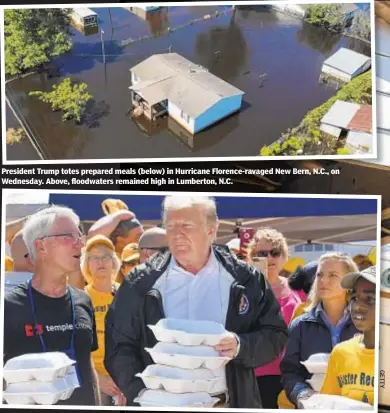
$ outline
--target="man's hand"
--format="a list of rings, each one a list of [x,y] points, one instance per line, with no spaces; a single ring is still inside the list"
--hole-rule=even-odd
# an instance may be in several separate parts
[[[229,332],[229,336],[225,337],[222,339],[220,341],[214,348],[218,351],[222,357],[228,357],[232,359],[237,356],[239,348],[239,341],[238,337],[234,334]]]
[[[303,401],[308,399],[318,392],[316,392],[312,389],[307,389],[303,391],[297,396],[297,408],[299,409],[303,409],[305,408],[302,402]]]
[[[114,382],[110,377],[101,375],[98,375],[98,384],[101,392],[107,394],[107,395],[112,397],[121,395],[121,392]]]
[[[123,394],[120,394],[119,396],[117,405],[120,406],[126,406],[127,399],[126,398]]]

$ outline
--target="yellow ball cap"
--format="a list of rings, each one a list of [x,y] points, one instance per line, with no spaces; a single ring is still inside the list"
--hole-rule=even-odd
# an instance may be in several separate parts
[[[297,257],[292,257],[288,259],[283,268],[283,270],[289,272],[289,273],[293,273],[298,267],[303,266],[304,266],[306,262],[305,261],[303,258]]]
[[[85,246],[85,251],[87,252],[93,247],[97,245],[104,245],[106,246],[113,251],[115,251],[115,249],[114,245],[111,240],[103,235],[99,234],[87,240],[87,242]]]

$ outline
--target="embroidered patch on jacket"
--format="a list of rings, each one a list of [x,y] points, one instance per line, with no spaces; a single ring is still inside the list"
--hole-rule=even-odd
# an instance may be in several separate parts
[[[239,312],[238,310],[239,315],[244,315],[248,313],[249,309],[249,301],[246,295],[242,295],[239,306]]]

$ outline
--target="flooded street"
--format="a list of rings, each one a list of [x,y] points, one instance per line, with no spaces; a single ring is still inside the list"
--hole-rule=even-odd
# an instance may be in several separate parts
[[[12,99],[21,109],[36,137],[41,140],[47,159],[88,159],[257,156],[262,145],[268,145],[278,139],[287,129],[298,125],[308,111],[329,99],[337,91],[318,82],[323,61],[340,47],[344,46],[369,55],[370,49],[359,42],[333,35],[288,16],[261,6],[241,7],[234,12],[227,7],[165,7],[145,20],[122,8],[93,8],[99,17],[99,28],[104,30],[106,65],[102,64],[100,32],[86,36],[75,30],[73,52],[55,60],[61,71],[61,77],[47,79],[46,75],[38,74],[13,81],[7,85]],[[129,69],[141,61],[156,53],[166,53],[170,50],[208,68],[213,73],[245,92],[242,111],[192,137],[170,118],[161,120],[152,131],[148,123],[137,124],[127,115],[131,105],[129,87],[131,82]],[[94,98],[82,125],[76,125],[73,121],[61,122],[61,114],[52,112],[49,106],[27,95],[32,90],[47,90],[67,76],[71,76],[73,80],[86,82]],[[15,146],[7,149],[7,160],[28,159],[27,148]],[[200,21],[177,30],[169,31],[208,14],[215,14],[216,10],[223,12],[220,16]],[[145,40],[137,41],[122,48],[121,42],[130,39],[135,40],[142,36],[155,36]],[[13,127],[14,121],[7,111],[7,127]],[[264,85],[259,79],[266,73]]]

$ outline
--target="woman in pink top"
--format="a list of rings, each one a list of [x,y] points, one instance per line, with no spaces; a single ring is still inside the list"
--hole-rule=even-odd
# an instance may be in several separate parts
[[[288,258],[288,246],[285,237],[279,232],[271,228],[259,228],[248,247],[248,257],[252,260],[256,257],[262,257],[267,258],[267,265],[266,276],[271,287],[280,305],[282,315],[287,325],[289,324],[294,310],[302,301],[298,293],[290,289],[287,279],[279,275],[284,265]],[[266,365],[256,368],[255,372],[261,396],[263,408],[278,409],[277,399],[279,394],[282,390],[281,379],[281,374],[279,366],[281,357],[280,354],[274,361]]]

